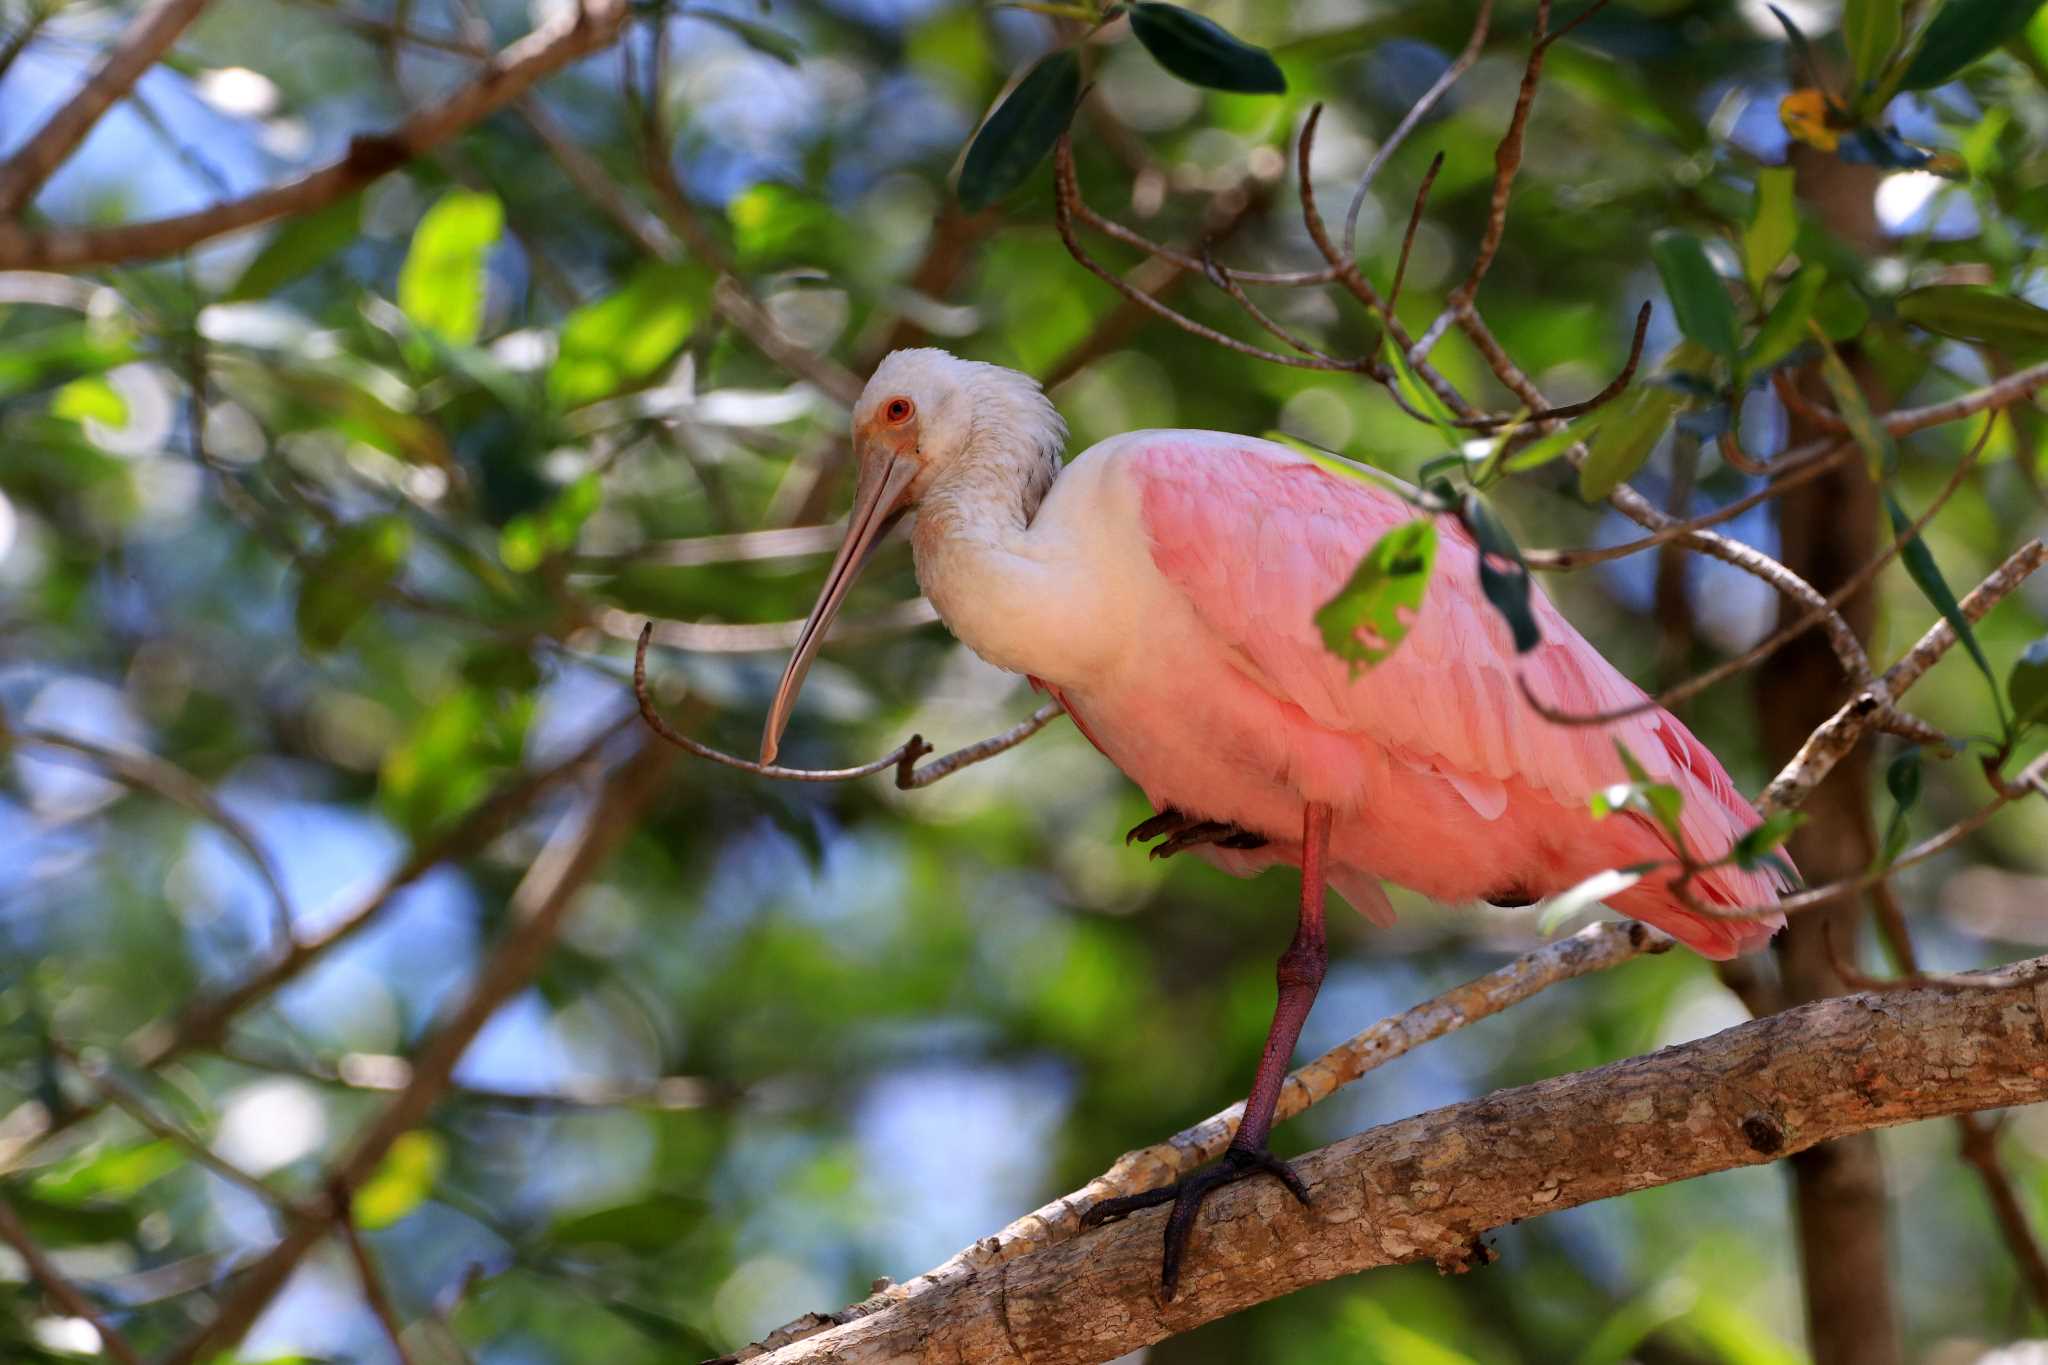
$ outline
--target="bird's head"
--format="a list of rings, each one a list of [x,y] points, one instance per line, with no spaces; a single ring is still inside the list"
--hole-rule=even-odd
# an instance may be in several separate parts
[[[1035,380],[1018,372],[929,348],[894,351],[878,365],[852,411],[852,441],[857,470],[855,495],[844,538],[774,696],[763,737],[762,762],[772,762],[803,679],[841,603],[870,551],[904,514],[936,495],[970,493],[1010,484],[1021,490],[1027,520],[1057,473],[1066,428]]]

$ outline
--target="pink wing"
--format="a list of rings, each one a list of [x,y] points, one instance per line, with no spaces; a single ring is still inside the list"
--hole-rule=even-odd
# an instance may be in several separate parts
[[[1418,514],[1399,498],[1270,446],[1177,442],[1162,434],[1120,452],[1137,485],[1155,564],[1187,597],[1203,624],[1253,666],[1273,690],[1329,731],[1359,735],[1452,773],[1477,809],[1508,779],[1548,792],[1567,809],[1583,813],[1591,793],[1627,778],[1613,743],[1624,742],[1653,777],[1677,787],[1684,799],[1681,829],[1691,851],[1705,859],[1719,857],[1759,819],[1710,752],[1674,717],[1659,709],[1606,726],[1571,727],[1548,722],[1527,704],[1515,682],[1519,671],[1543,702],[1569,712],[1606,711],[1640,701],[1645,694],[1610,665],[1538,591],[1531,598],[1543,643],[1516,656],[1510,632],[1479,590],[1476,546],[1455,519],[1440,517],[1437,568],[1409,634],[1384,662],[1357,675],[1325,648],[1313,615],[1346,582],[1361,556],[1382,533]],[[1711,921],[1686,910],[1656,877],[1615,898],[1616,909],[1650,920],[1716,957],[1758,945],[1783,921]],[[1700,899],[1730,907],[1773,902],[1780,887],[1772,875],[1727,867],[1695,880]],[[1644,820],[1655,849],[1669,842]]]

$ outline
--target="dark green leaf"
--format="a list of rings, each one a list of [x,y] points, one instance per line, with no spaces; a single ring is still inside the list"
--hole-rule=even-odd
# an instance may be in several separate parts
[[[1926,30],[1899,86],[1907,90],[1927,89],[1945,83],[1980,58],[2021,33],[2040,4],[2040,0],[1945,0]]]
[[[555,1223],[548,1240],[556,1245],[581,1244],[606,1244],[644,1251],[654,1251],[673,1246],[685,1229],[705,1215],[705,1201],[676,1194],[658,1193],[635,1202],[578,1214]]]
[[[1889,867],[1904,850],[1909,838],[1908,815],[1918,800],[1921,788],[1921,750],[1915,746],[1904,751],[1889,764],[1886,771],[1886,785],[1895,806],[1888,820],[1879,862],[1880,867]]]
[[[1839,413],[1863,452],[1872,478],[1881,483],[1897,468],[1896,447],[1888,431],[1876,418],[1861,387],[1833,347],[1822,338],[1821,345],[1822,374]]]
[[[1851,59],[1855,81],[1859,92],[1881,73],[1902,35],[1901,0],[1845,0],[1841,31]]]
[[[991,114],[974,137],[961,171],[957,188],[959,202],[968,212],[978,212],[1016,189],[1050,151],[1070,121],[1080,95],[1080,70],[1078,53],[1065,48],[1041,59]]]
[[[802,53],[794,37],[769,25],[729,13],[692,6],[684,12],[683,17],[713,23],[730,31],[753,49],[791,66],[799,65]]]
[[[1327,650],[1350,663],[1354,674],[1387,658],[1405,637],[1426,593],[1439,542],[1433,519],[1425,515],[1396,527],[1382,535],[1361,560],[1347,584],[1314,615]]]
[[[1676,230],[1661,231],[1652,239],[1652,254],[1682,333],[1714,354],[1732,361],[1737,354],[1737,331],[1735,313],[1726,288],[1712,264],[1701,241],[1692,234]]]
[[[1587,458],[1579,470],[1579,493],[1589,503],[1604,499],[1638,470],[1688,399],[1672,388],[1654,383],[1636,385],[1612,404],[1589,445]]]
[[[398,281],[398,305],[415,326],[460,345],[475,341],[480,331],[485,295],[485,259],[502,231],[503,207],[495,196],[458,189],[443,195],[422,218],[411,241]]]
[[[1164,69],[1193,84],[1226,91],[1277,94],[1287,90],[1284,75],[1266,50],[1246,43],[1205,17],[1160,0],[1141,0],[1129,8],[1132,32]]]
[[[1746,870],[1756,870],[1808,817],[1803,811],[1780,811],[1768,817],[1737,840],[1729,855],[1737,865]]]
[[[1802,268],[1785,286],[1764,322],[1745,350],[1741,366],[1742,374],[1746,377],[1766,372],[1794,351],[1808,337],[1808,324],[1826,278],[1826,271],[1816,264]]]
[[[354,242],[361,232],[362,195],[350,194],[310,214],[287,219],[224,295],[225,302],[245,301],[267,297],[285,284],[309,272]]]
[[[1460,518],[1479,548],[1479,577],[1484,596],[1509,624],[1517,653],[1533,650],[1542,638],[1530,605],[1531,585],[1529,570],[1513,538],[1480,498],[1470,493],[1460,502]]]
[[[1911,578],[1947,622],[1990,686],[1995,708],[2003,725],[2007,722],[2003,697],[1990,664],[1967,617],[1963,613],[1931,552],[1917,533],[1906,538],[1900,554],[1901,561]],[[1887,488],[1883,494],[1895,535],[1906,535],[1913,522]]]
[[[1814,320],[1828,339],[1836,342],[1854,339],[1861,333],[1870,318],[1869,307],[1859,290],[1848,281],[1839,278],[1829,280],[1816,300],[1813,311]]]
[[[324,652],[335,648],[396,578],[411,544],[410,526],[399,517],[380,517],[348,525],[335,532],[324,550],[304,565],[295,618],[298,635],[309,652]]]
[[[2009,672],[2007,688],[2015,725],[2026,725],[2048,719],[2048,636],[2027,645]]]
[[[548,394],[558,408],[571,408],[609,396],[656,373],[672,357],[708,308],[711,285],[701,271],[685,265],[649,264],[636,271],[620,291],[577,309],[563,323],[557,357],[548,374]]]
[[[2048,345],[2048,310],[2011,295],[1980,286],[1936,285],[1912,290],[1898,298],[1897,309],[1900,318],[1940,335],[2017,352],[2032,351]]]
[[[1799,224],[1794,189],[1794,171],[1788,167],[1765,167],[1758,172],[1754,208],[1741,240],[1744,268],[1750,284],[1760,296],[1765,283],[1790,251],[1797,240]]]

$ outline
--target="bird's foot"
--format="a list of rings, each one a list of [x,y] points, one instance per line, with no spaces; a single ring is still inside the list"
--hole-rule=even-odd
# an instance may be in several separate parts
[[[1162,840],[1147,850],[1150,858],[1167,858],[1200,844],[1213,844],[1225,848],[1245,850],[1263,847],[1268,841],[1265,837],[1226,823],[1194,819],[1169,808],[1135,826],[1126,833],[1125,842]]]
[[[1186,1247],[1203,1201],[1213,1190],[1263,1172],[1279,1180],[1305,1207],[1312,1202],[1305,1185],[1288,1163],[1264,1149],[1250,1150],[1232,1146],[1216,1164],[1198,1170],[1170,1185],[1133,1195],[1112,1198],[1093,1205],[1082,1215],[1081,1226],[1092,1227],[1117,1221],[1139,1210],[1170,1202],[1173,1206],[1165,1225],[1162,1264],[1162,1295],[1169,1302],[1175,1297]]]

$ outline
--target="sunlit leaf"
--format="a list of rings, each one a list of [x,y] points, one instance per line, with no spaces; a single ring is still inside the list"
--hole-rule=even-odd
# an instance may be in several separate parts
[[[552,555],[573,547],[580,529],[602,500],[602,481],[592,472],[575,481],[538,511],[513,518],[500,533],[499,552],[505,567],[515,572],[529,572]]]
[[[1980,286],[1934,285],[1909,291],[1896,301],[1899,317],[1936,334],[2016,352],[2032,351],[2048,345],[2048,310],[2015,296]]]
[[[73,421],[93,420],[115,429],[127,425],[129,413],[127,402],[115,388],[101,375],[88,375],[65,384],[52,395],[50,410],[52,416]]]
[[[1908,535],[1912,520],[1887,488],[1883,498],[1896,536],[1906,536],[1899,559],[1914,582],[1947,622],[1990,686],[1995,709],[2003,726],[2006,722],[2003,696],[1995,675],[1970,622],[1963,612],[1931,552],[1917,533]]]
[[[1611,403],[1590,444],[1578,480],[1580,496],[1590,503],[1605,499],[1640,468],[1688,399],[1670,387],[1644,382],[1633,387]]]
[[[1899,84],[1903,90],[1921,90],[1941,85],[1999,46],[2021,34],[2040,5],[2040,0],[1944,0],[1928,27]]]
[[[1682,333],[1714,354],[1732,361],[1737,354],[1737,329],[1733,304],[1700,239],[1690,233],[1667,229],[1654,235],[1650,250]]]
[[[1785,286],[1756,334],[1745,349],[1740,370],[1745,377],[1767,372],[1807,340],[1814,307],[1826,280],[1826,270],[1816,264],[1803,267]]]
[[[1744,267],[1751,285],[1760,295],[1766,282],[1793,247],[1798,235],[1798,215],[1794,189],[1795,172],[1789,167],[1765,167],[1758,172],[1754,208],[1741,240]]]
[[[1599,429],[1615,405],[1611,403],[1561,427],[1556,431],[1540,437],[1515,450],[1504,459],[1502,468],[1512,472],[1522,472],[1545,465],[1566,453],[1573,445],[1589,440]]]
[[[979,212],[1017,188],[1049,153],[1070,121],[1080,94],[1079,56],[1070,48],[1048,54],[1033,67],[976,132],[963,164],[957,187],[959,202],[969,212]]]
[[[295,622],[302,645],[316,653],[334,649],[398,576],[411,543],[410,526],[399,517],[379,517],[348,525],[335,532],[324,549],[302,567]]]
[[[1538,930],[1546,936],[1553,936],[1579,914],[1624,892],[1641,880],[1642,873],[1626,869],[1610,869],[1593,874],[1545,901],[1538,916]]]
[[[1193,84],[1226,91],[1278,94],[1287,90],[1284,76],[1268,51],[1244,42],[1207,18],[1180,7],[1155,0],[1139,0],[1129,8],[1131,31],[1152,56],[1169,72]]]
[[[480,332],[485,298],[485,261],[502,230],[503,210],[496,196],[459,189],[449,191],[428,210],[416,228],[398,279],[398,304],[415,326],[453,343],[474,342]]]
[[[1897,458],[1896,447],[1890,434],[1875,416],[1860,385],[1833,347],[1821,337],[1822,375],[1839,414],[1864,455],[1872,478],[1881,482],[1894,473]]]
[[[38,1197],[57,1203],[79,1204],[97,1199],[126,1199],[186,1163],[184,1153],[173,1141],[154,1140],[135,1144],[92,1149],[37,1175],[32,1187]]]
[[[412,1130],[397,1137],[374,1172],[354,1193],[351,1215],[359,1228],[372,1231],[400,1221],[428,1199],[445,1163],[444,1143],[436,1134],[423,1130]]]
[[[1672,785],[1653,779],[1628,747],[1618,739],[1613,742],[1629,780],[1597,791],[1589,798],[1589,808],[1597,820],[1618,812],[1631,811],[1649,817],[1669,835],[1675,844],[1682,844],[1681,822],[1683,807],[1683,795]]]
[[[1389,656],[1406,635],[1423,602],[1436,557],[1438,538],[1433,519],[1424,515],[1384,533],[1362,559],[1343,588],[1314,615],[1327,649],[1350,664],[1353,675]]]
[[[1756,870],[1808,819],[1806,813],[1799,811],[1781,811],[1770,815],[1735,841],[1729,856],[1738,866],[1746,870]]]
[[[2025,725],[2048,720],[2048,636],[2033,642],[2024,649],[2009,672],[2007,688],[2015,725]]]
[[[557,356],[548,374],[548,396],[559,409],[573,408],[606,397],[649,377],[668,362],[704,315],[710,296],[709,282],[701,271],[684,265],[649,264],[636,271],[619,291],[576,310],[563,322]]]
[[[361,235],[362,195],[358,193],[343,197],[311,213],[287,219],[223,295],[224,302],[248,301],[267,297],[286,284],[311,271],[353,243]]]

